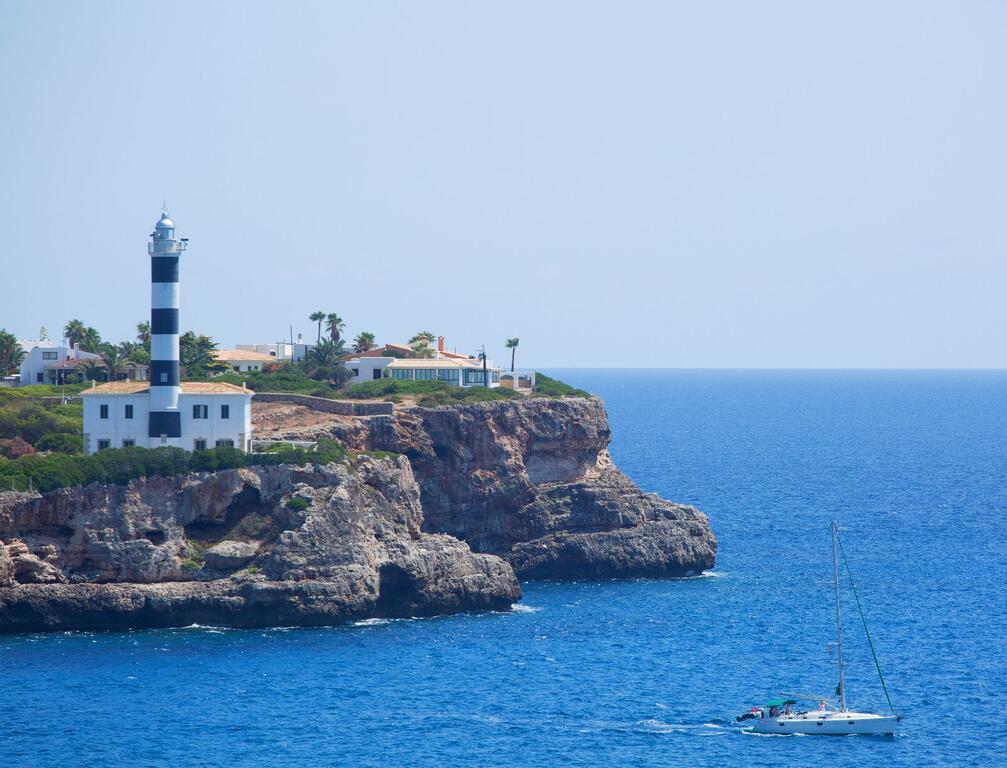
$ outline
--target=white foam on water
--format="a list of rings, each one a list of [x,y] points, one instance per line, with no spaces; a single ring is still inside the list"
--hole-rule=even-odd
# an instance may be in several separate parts
[[[380,626],[390,624],[394,621],[393,619],[383,618],[369,618],[354,622],[353,622],[351,626],[359,627]]]
[[[541,608],[525,604],[514,604],[511,609],[510,613],[533,613],[540,612],[542,609]]]

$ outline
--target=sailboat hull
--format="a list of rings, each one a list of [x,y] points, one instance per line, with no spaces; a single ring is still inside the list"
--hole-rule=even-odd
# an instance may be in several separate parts
[[[894,735],[899,718],[895,716],[884,716],[868,713],[819,711],[799,714],[760,718],[752,729],[754,733],[765,734],[840,735],[862,734],[867,735]]]

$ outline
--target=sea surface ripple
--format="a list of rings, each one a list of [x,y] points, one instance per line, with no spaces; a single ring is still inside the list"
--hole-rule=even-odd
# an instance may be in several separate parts
[[[1007,373],[996,372],[576,371],[553,372],[605,398],[614,431],[613,458],[646,490],[698,506],[709,515],[721,549],[714,574],[678,581],[527,583],[523,605],[514,612],[420,620],[370,621],[335,629],[225,630],[209,627],[123,633],[77,633],[0,637],[0,764],[7,766],[511,765],[530,766],[835,766],[1006,765],[1007,733],[1002,702],[1007,686],[1007,562],[1003,529],[1007,497]],[[838,518],[893,703],[906,717],[896,738],[757,737],[736,727],[733,716],[781,690],[828,692],[836,685],[828,521]],[[884,711],[886,702],[848,592],[844,595],[850,706]]]

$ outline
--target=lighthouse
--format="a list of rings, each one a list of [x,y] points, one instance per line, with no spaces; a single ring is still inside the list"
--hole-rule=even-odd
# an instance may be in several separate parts
[[[148,435],[151,447],[164,446],[181,446],[181,413],[179,408],[180,384],[179,311],[180,304],[179,285],[179,268],[180,256],[187,246],[187,239],[175,240],[175,224],[165,210],[155,226],[148,249],[151,260],[151,349]]]
[[[120,379],[94,385],[80,394],[83,401],[83,449],[86,454],[117,448],[153,448],[171,447],[200,452],[212,448],[235,448],[248,452],[252,448],[251,389],[221,381],[180,382],[179,296],[179,263],[188,243],[186,238],[175,239],[175,226],[167,211],[163,211],[147,245],[151,261],[151,359],[148,378]]]

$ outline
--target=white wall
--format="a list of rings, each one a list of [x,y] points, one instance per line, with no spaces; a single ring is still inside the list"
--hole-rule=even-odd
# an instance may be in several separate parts
[[[182,393],[179,397],[179,408],[181,415],[181,437],[177,446],[192,451],[197,439],[206,440],[207,449],[214,447],[217,441],[224,439],[232,440],[236,448],[247,450],[251,437],[251,395],[231,394],[202,394]],[[148,438],[149,393],[141,393],[134,395],[112,394],[107,395],[87,394],[83,396],[85,452],[92,453],[98,450],[98,441],[108,439],[112,448],[123,448],[123,440],[132,439],[137,446],[155,448],[161,445],[159,438]],[[194,404],[208,405],[208,419],[193,419]],[[229,419],[222,419],[220,405],[230,405]],[[133,404],[133,419],[125,418],[125,404]],[[100,418],[101,405],[108,405],[108,419]]]
[[[374,370],[382,370],[390,364],[395,358],[387,357],[362,357],[360,358],[353,358],[346,361],[345,366],[352,371],[358,371],[349,383],[361,383],[374,380]]]
[[[187,450],[194,450],[194,440],[201,439],[206,440],[207,448],[213,448],[218,440],[225,439],[234,440],[234,447],[247,450],[251,435],[251,395],[230,394],[226,395],[219,394],[207,395],[184,393],[179,397],[179,406],[181,413],[181,447]],[[195,404],[208,405],[208,419],[193,419],[193,408]],[[221,418],[221,405],[230,405],[230,417],[226,419]]]
[[[132,439],[137,446],[144,447],[148,446],[149,398],[146,393],[131,395],[86,395],[82,396],[84,416],[84,453],[92,453],[98,450],[98,441],[106,439],[110,441],[110,448],[123,448],[123,440]],[[125,407],[128,403],[133,405],[133,419],[125,418]],[[100,405],[108,405],[108,419],[100,418]]]

